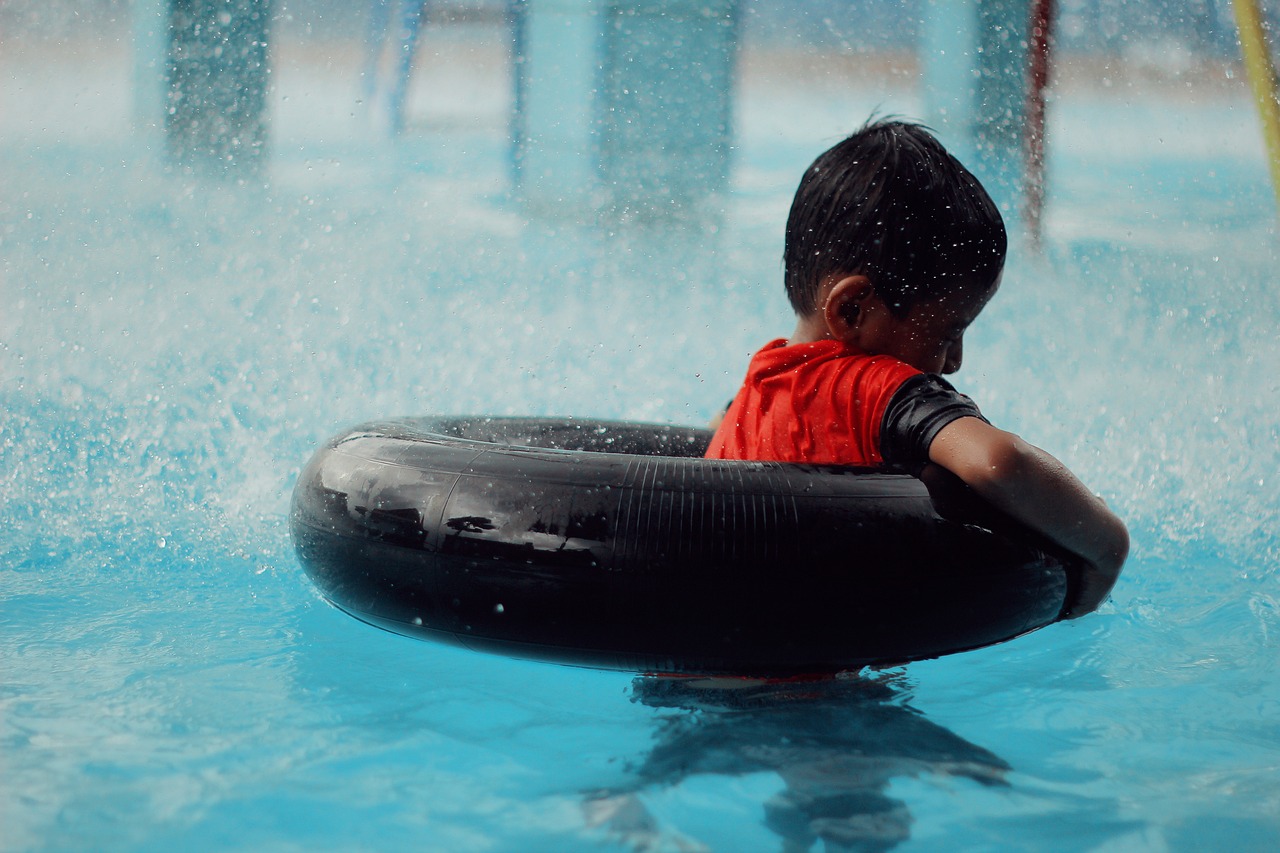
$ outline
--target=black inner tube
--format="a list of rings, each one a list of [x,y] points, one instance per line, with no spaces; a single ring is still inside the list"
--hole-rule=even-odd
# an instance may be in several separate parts
[[[1068,592],[1069,562],[976,499],[945,472],[933,469],[920,478],[895,470],[702,459],[707,430],[620,422],[523,418],[462,417],[394,420],[363,425],[333,439],[308,463],[295,490],[291,527],[302,563],[327,599],[361,620],[401,634],[536,659],[632,671],[779,676],[820,673],[934,657],[1006,640],[1056,621]]]
[[[712,436],[711,430],[692,427],[626,422],[519,417],[492,417],[484,416],[401,420],[414,432],[430,432],[463,440],[509,447],[513,446],[583,452],[698,458],[703,456]]]

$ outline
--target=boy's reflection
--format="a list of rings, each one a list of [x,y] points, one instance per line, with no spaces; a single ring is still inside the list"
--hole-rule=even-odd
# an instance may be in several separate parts
[[[820,838],[828,851],[887,851],[909,837],[911,818],[905,804],[886,795],[891,778],[929,774],[964,776],[986,785],[1003,785],[1008,765],[994,754],[927,720],[909,705],[899,677],[874,678],[842,678],[808,682],[752,683],[726,680],[641,677],[632,681],[633,701],[684,712],[663,718],[654,749],[634,771],[634,785],[590,793],[584,807],[589,823],[605,827],[640,849],[660,844],[684,847],[688,840],[662,836],[637,794],[645,788],[677,785],[694,774],[745,775],[763,771],[776,771],[786,788],[765,803],[765,824],[782,839],[782,851],[805,851]]]

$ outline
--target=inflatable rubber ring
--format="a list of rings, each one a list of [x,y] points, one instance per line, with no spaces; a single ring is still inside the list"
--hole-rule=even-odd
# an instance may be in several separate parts
[[[1006,641],[1054,622],[1061,616],[1076,567],[974,498],[939,468],[919,478],[897,470],[702,459],[710,434],[700,429],[618,422],[522,418],[459,417],[388,420],[361,425],[328,441],[303,469],[292,497],[291,528],[300,562],[326,599],[360,620],[399,634],[527,658],[626,671],[766,676],[824,673],[931,658]]]

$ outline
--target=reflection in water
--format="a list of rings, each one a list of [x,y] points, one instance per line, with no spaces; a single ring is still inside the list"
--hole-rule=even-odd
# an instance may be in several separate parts
[[[962,776],[986,785],[1003,785],[1009,765],[994,754],[933,723],[908,705],[901,674],[770,683],[738,682],[722,679],[639,677],[632,682],[633,701],[681,712],[662,719],[653,750],[633,771],[633,784],[588,793],[584,808],[588,821],[617,835],[639,850],[673,844],[671,836],[662,837],[638,794],[647,789],[674,787],[693,775],[710,774],[733,777],[772,771],[781,778],[785,789],[764,803],[766,826],[780,837],[783,851],[805,851],[820,839],[828,851],[888,851],[909,837],[912,819],[906,804],[886,794],[891,779],[929,774]],[[681,837],[673,842],[681,849],[701,849],[697,843]]]

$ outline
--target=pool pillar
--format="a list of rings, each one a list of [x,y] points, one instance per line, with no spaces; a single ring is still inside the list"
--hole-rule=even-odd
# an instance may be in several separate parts
[[[739,0],[518,0],[514,3],[515,39],[515,105],[512,124],[514,180],[517,194],[528,207],[564,214],[603,210],[645,218],[661,218],[689,210],[727,186],[731,143],[731,108]]]
[[[149,136],[154,130],[157,140],[159,130],[164,127],[167,104],[167,76],[166,69],[168,17],[167,0],[133,0],[130,6],[133,67],[132,92],[133,122],[135,129]]]
[[[933,0],[924,4],[921,40],[921,58],[926,120],[938,133],[942,141],[980,180],[996,202],[1010,227],[1015,227],[1022,214],[1027,175],[1027,118],[1030,3],[1026,0]]]
[[[268,39],[271,0],[169,0],[166,63],[167,96],[164,122],[167,154],[173,163],[194,171],[228,177],[257,174],[263,164],[267,149],[266,98],[269,84]]]

